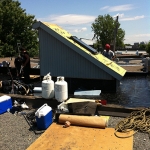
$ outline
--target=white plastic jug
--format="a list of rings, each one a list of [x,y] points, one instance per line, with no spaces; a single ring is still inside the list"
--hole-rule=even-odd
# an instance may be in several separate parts
[[[46,99],[50,99],[54,97],[54,81],[52,80],[51,79],[50,73],[49,73],[45,76],[44,77],[42,83],[42,97]]]

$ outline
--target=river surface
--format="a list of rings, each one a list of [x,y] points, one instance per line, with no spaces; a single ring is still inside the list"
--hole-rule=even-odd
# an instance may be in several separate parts
[[[108,104],[113,104],[120,105],[124,107],[130,107],[134,108],[141,107],[150,107],[150,75],[146,77],[145,76],[123,77],[121,81],[120,82],[120,86],[118,88],[116,93],[108,93],[110,94],[105,93],[101,93],[100,98],[101,99],[106,99]],[[41,85],[41,82],[38,84]]]
[[[133,107],[131,108],[140,107],[150,107],[150,76],[145,77],[137,76],[135,77],[124,77],[120,82],[120,86],[118,88],[116,93],[108,94],[101,94],[101,99],[103,99],[107,100],[107,103],[111,104],[115,104],[120,105],[126,107]]]

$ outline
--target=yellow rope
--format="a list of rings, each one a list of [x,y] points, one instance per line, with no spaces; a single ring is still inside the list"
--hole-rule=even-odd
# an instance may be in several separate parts
[[[150,133],[150,108],[146,108],[144,109],[143,109],[139,111],[134,111],[126,118],[122,120],[116,125],[115,129],[115,133],[114,133],[117,137],[121,138],[125,138],[133,136],[135,133],[139,131],[142,132]],[[120,136],[116,133],[120,132],[124,133],[129,132],[131,131],[132,129],[134,132],[133,134],[125,137]]]

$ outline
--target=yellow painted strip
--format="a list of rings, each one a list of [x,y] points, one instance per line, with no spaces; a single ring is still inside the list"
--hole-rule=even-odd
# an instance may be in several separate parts
[[[122,76],[124,76],[124,75],[126,72],[126,70],[118,65],[114,62],[103,56],[102,54],[94,55],[91,53],[86,49],[81,46],[69,38],[71,36],[72,36],[70,33],[58,26],[58,25],[45,22],[42,23],[44,24],[48,27],[50,28],[61,36],[63,37],[75,45],[88,54],[93,57],[97,60],[103,64],[117,73]]]

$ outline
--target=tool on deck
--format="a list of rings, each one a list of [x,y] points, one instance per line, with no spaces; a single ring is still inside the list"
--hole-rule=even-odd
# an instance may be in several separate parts
[[[12,75],[9,67],[10,63],[8,61],[7,65],[8,75],[10,75],[12,83],[11,95],[12,94],[14,94],[14,87],[13,76]]]

